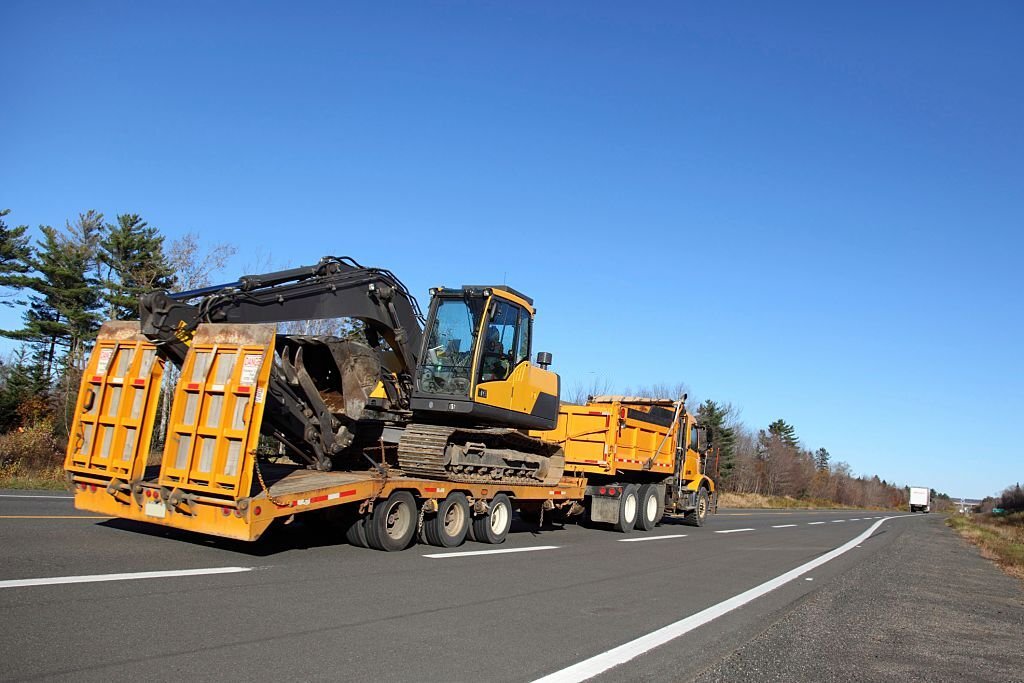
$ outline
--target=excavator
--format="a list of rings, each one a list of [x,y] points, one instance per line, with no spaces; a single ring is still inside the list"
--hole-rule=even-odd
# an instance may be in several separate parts
[[[141,297],[139,324],[121,335],[137,331],[154,346],[157,357],[182,369],[168,431],[180,424],[196,424],[199,413],[208,414],[218,396],[203,400],[198,388],[217,385],[218,377],[239,377],[235,367],[217,356],[219,337],[236,345],[254,342],[274,324],[272,361],[264,368],[256,355],[240,376],[268,373],[265,394],[256,398],[264,406],[260,432],[292,461],[318,471],[366,469],[392,465],[411,477],[476,483],[553,485],[563,476],[564,460],[561,449],[528,434],[528,430],[553,430],[559,417],[560,380],[549,368],[552,355],[540,352],[531,363],[534,304],[530,298],[505,285],[434,288],[426,317],[408,288],[389,270],[363,266],[349,257],[328,256],[313,265],[242,277],[234,282],[176,293],[157,291]],[[354,320],[355,330],[342,336],[280,333],[281,323],[338,318]],[[86,381],[73,436],[83,453],[97,447],[91,441],[98,422],[90,423],[91,401]],[[169,432],[165,462],[202,460],[200,440]],[[107,334],[116,336],[116,323],[106,324]],[[261,447],[258,458],[272,457]]]

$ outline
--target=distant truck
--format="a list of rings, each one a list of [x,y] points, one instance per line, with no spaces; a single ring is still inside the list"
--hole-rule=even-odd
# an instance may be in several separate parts
[[[910,493],[909,506],[911,512],[921,512],[926,513],[930,512],[930,504],[931,490],[927,487],[910,487]]]

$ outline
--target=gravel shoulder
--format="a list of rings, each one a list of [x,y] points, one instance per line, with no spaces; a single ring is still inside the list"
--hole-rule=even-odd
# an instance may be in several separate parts
[[[759,635],[692,679],[700,683],[720,681],[996,681],[1003,683],[1024,680],[1024,583],[1005,575],[947,527],[938,514],[928,519],[901,525],[885,552],[878,552],[818,587]]]

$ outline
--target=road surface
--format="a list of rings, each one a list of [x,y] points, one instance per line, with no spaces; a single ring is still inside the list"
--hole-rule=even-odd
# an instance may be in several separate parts
[[[1021,680],[1022,610],[1020,584],[998,573],[944,528],[938,515],[900,515],[855,511],[722,511],[700,529],[667,522],[650,532],[625,535],[571,525],[539,531],[518,523],[502,547],[471,543],[449,551],[422,545],[391,554],[347,546],[340,538],[318,535],[298,522],[254,544],[223,541],[74,511],[69,496],[0,490],[0,680],[416,680],[485,681],[656,680],[964,680]],[[955,669],[949,669],[948,644],[959,640],[958,629],[913,595],[921,573],[910,568],[906,553],[920,554],[930,548],[926,599],[957,593],[967,571],[972,585],[963,619],[981,641],[959,649]],[[915,609],[932,618],[915,642]],[[960,616],[965,606],[955,602],[942,608]],[[994,603],[978,603],[980,590]]]

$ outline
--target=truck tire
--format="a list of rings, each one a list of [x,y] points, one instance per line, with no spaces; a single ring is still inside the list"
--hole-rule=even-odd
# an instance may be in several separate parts
[[[660,520],[664,511],[664,505],[663,501],[659,500],[659,486],[654,484],[646,484],[640,487],[638,495],[639,506],[636,527],[642,530],[647,531],[654,529],[657,524]]]
[[[684,518],[684,522],[691,526],[699,527],[703,526],[706,520],[710,505],[707,489],[702,487],[698,492],[695,510],[687,513]]]
[[[473,519],[471,537],[478,542],[492,544],[502,544],[506,539],[511,526],[512,512],[511,502],[506,494],[497,494],[489,503],[489,510],[487,514],[478,516]]]
[[[365,527],[366,515],[358,515],[354,510],[352,513],[345,516],[343,524],[344,534],[347,541],[354,546],[364,548],[368,547]]]
[[[466,496],[460,492],[454,492],[438,503],[438,510],[436,514],[424,519],[422,529],[422,539],[428,544],[440,547],[457,547],[465,541],[471,523],[470,510]]]
[[[372,513],[366,518],[365,527],[367,543],[370,548],[389,552],[403,550],[410,545],[416,533],[417,519],[417,507],[413,495],[406,491],[395,491],[386,500],[375,505]]]
[[[638,487],[634,484],[628,484],[623,488],[619,502],[619,513],[618,520],[614,525],[615,530],[623,533],[627,533],[633,530],[638,518],[640,505],[639,504]]]

